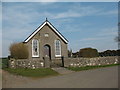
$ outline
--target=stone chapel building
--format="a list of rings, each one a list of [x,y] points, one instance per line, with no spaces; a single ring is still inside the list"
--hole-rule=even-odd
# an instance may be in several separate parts
[[[51,59],[57,59],[63,57],[61,56],[68,57],[68,51],[67,44],[68,46],[68,41],[54,26],[46,19],[47,20],[43,22],[30,36],[26,39],[25,39],[23,43],[28,46],[29,54],[29,58],[27,59],[34,59],[32,60],[36,59],[41,60],[45,57],[49,57]]]

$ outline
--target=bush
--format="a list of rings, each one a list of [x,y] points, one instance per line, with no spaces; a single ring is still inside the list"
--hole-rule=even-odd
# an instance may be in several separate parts
[[[82,48],[84,49],[80,49],[79,53],[79,57],[90,57],[90,58],[94,57],[98,57],[99,55],[98,51],[96,50],[98,49],[88,48]]]
[[[11,44],[10,48],[9,48],[11,56],[12,57],[16,59],[27,59],[29,54],[28,49],[28,47],[23,43],[15,43]]]

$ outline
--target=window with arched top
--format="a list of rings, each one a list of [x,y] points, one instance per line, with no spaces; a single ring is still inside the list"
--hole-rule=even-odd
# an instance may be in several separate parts
[[[61,57],[61,44],[60,40],[55,40],[55,56],[57,57]]]
[[[32,57],[39,57],[39,43],[37,39],[33,39],[32,42]]]

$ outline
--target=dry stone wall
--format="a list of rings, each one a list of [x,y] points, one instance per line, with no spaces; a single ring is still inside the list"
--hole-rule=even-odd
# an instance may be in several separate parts
[[[30,68],[35,69],[36,68],[40,68],[44,67],[44,61],[42,60],[31,60],[23,59],[25,60],[21,59],[18,60],[12,59],[10,60],[9,61],[9,67],[12,68]]]
[[[120,57],[114,56],[114,57],[112,56],[110,57],[104,57],[88,58],[64,58],[64,67],[80,67],[91,66],[95,66],[99,65],[97,66],[103,65],[118,64],[119,62]],[[43,60],[31,60],[23,59],[25,60],[21,59],[17,60],[13,59],[10,59],[9,62],[9,67],[12,68],[33,68],[31,69],[40,68],[49,68],[51,66],[55,67],[58,66],[62,66],[61,63],[62,65],[61,61],[63,61],[59,59],[58,61],[58,59],[52,60],[47,59]]]
[[[89,58],[65,58],[64,61],[64,66],[67,67],[80,67],[91,66],[95,66],[100,65],[98,66],[103,65],[117,64],[119,63],[119,59],[120,57],[115,57],[111,56],[113,57],[103,57]]]

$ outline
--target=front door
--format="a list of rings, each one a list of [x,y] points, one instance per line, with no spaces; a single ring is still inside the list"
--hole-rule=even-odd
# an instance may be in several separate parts
[[[50,46],[49,45],[45,45],[44,48],[44,56],[47,57],[51,58],[51,53]]]

